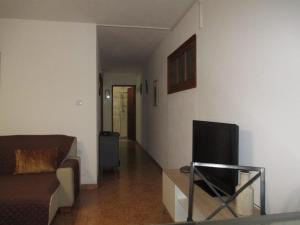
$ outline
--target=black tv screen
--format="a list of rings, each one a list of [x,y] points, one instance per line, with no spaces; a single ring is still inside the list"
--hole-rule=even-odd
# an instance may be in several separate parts
[[[212,163],[223,164],[238,165],[238,149],[239,129],[237,125],[233,124],[222,123],[203,121],[193,121],[193,162]],[[235,193],[235,187],[238,181],[238,171],[229,169],[209,168],[199,167],[198,169],[202,172],[209,181],[226,192],[231,195]],[[197,181],[195,183],[208,192],[210,195],[215,196],[215,195],[205,183],[204,181]]]

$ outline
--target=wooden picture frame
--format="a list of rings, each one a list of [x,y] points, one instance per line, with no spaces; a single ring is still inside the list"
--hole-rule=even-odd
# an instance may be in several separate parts
[[[139,87],[140,95],[144,94],[143,93],[143,84],[141,82]]]
[[[168,71],[167,76],[168,74],[168,95],[173,93],[190,89],[196,87],[197,83],[197,73],[196,69],[197,65],[197,48],[196,43],[197,39],[195,34],[186,41],[180,46],[172,53],[168,57],[168,68],[167,66]]]
[[[148,94],[149,90],[148,86],[148,82],[149,81],[145,80],[145,93]]]

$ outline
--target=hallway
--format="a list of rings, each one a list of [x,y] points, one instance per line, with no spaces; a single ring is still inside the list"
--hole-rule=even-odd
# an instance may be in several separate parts
[[[124,140],[120,140],[120,159],[121,163],[119,177],[112,171],[105,171],[101,180],[98,190],[82,190],[80,196],[72,213],[68,214],[58,214],[52,225],[94,225],[98,224],[105,225],[138,225],[164,223],[172,222],[168,214],[164,212],[164,208],[162,202],[162,184],[161,169],[155,163],[135,142]]]

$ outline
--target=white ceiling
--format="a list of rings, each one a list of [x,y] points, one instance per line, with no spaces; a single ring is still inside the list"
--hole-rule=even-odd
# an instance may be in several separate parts
[[[155,48],[161,41],[169,32],[168,30],[159,30],[145,29],[127,28],[105,27],[100,27],[98,31],[100,42],[100,53],[104,69],[118,65],[138,65],[144,63],[149,56]]]
[[[173,26],[175,21],[180,18],[183,14],[192,4],[193,0],[0,0],[0,18],[17,18],[26,19],[49,20],[62,21],[85,22],[101,24],[118,24],[133,25],[150,26],[169,27]]]
[[[110,25],[140,26],[144,27],[171,28],[180,20],[187,10],[191,7],[195,0],[0,0],[0,18],[12,18],[42,20],[81,22]],[[157,45],[167,34],[169,30],[107,27],[101,27],[98,31],[101,41],[100,50],[104,66],[113,62],[134,63],[139,63],[145,60]]]

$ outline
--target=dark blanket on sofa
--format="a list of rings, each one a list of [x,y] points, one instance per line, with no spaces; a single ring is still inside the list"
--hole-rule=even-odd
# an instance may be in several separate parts
[[[42,174],[32,174],[9,176],[0,176],[0,225],[48,225],[49,209],[49,204],[51,196],[58,187],[60,182],[58,181],[55,173],[44,173]]]

